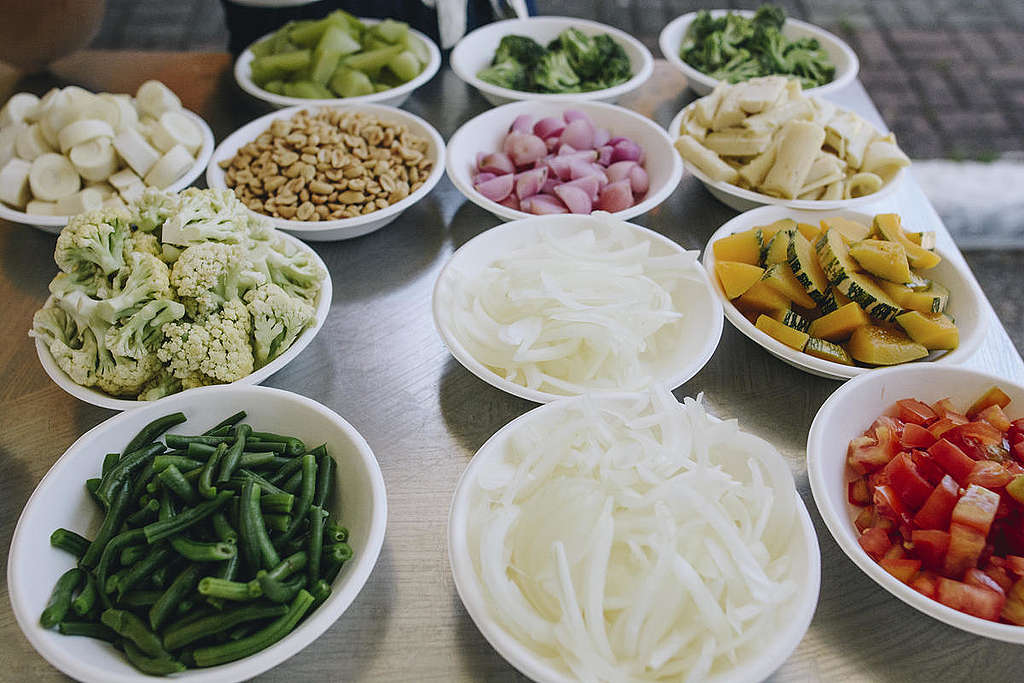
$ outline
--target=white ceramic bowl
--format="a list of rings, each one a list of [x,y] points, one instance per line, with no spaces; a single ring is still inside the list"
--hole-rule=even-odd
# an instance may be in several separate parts
[[[190,420],[170,431],[192,434],[243,408],[248,414],[247,420],[263,429],[296,435],[309,444],[326,443],[337,464],[335,501],[331,516],[348,527],[354,555],[334,581],[330,597],[290,634],[262,652],[229,664],[177,674],[172,679],[193,682],[228,682],[251,678],[293,656],[327,630],[350,605],[367,580],[377,560],[383,542],[387,516],[386,492],[379,466],[370,447],[353,426],[330,409],[310,399],[278,389],[247,386],[205,387],[170,397],[147,407],[114,416],[80,437],[45,475],[24,507],[15,530],[8,559],[7,582],[15,618],[33,647],[56,668],[78,680],[102,683],[125,683],[153,678],[142,676],[110,644],[89,638],[63,636],[55,630],[45,630],[37,623],[57,578],[74,564],[72,556],[45,543],[51,532],[61,526],[92,537],[102,521],[102,512],[84,491],[83,481],[98,474],[105,453],[121,448],[143,426],[159,416],[181,409]]]
[[[195,162],[184,175],[164,190],[174,192],[182,190],[191,185],[199,176],[207,165],[213,153],[215,141],[213,134],[207,123],[200,116],[188,110],[182,111],[198,126],[202,134],[203,142],[197,154]],[[58,234],[68,222],[71,216],[47,216],[27,213],[11,208],[0,202],[0,219],[31,226],[52,234]]]
[[[513,19],[491,23],[473,31],[461,39],[450,54],[450,66],[460,78],[478,90],[484,98],[494,106],[521,99],[572,101],[594,100],[612,102],[641,86],[653,74],[653,58],[648,49],[634,37],[611,26],[588,20],[565,17],[540,16],[523,19]],[[629,80],[611,88],[579,93],[557,94],[544,94],[513,90],[488,83],[478,78],[477,73],[491,65],[495,52],[502,37],[515,34],[530,37],[545,46],[567,28],[575,28],[588,35],[608,34],[623,47],[630,60],[633,74]]]
[[[541,683],[570,683],[573,679],[554,668],[507,630],[494,616],[492,601],[488,598],[473,563],[467,543],[467,528],[471,510],[471,498],[477,487],[480,472],[491,463],[502,458],[511,440],[519,430],[534,430],[538,421],[564,410],[582,398],[572,398],[537,407],[510,422],[492,436],[476,453],[457,484],[449,514],[448,531],[448,552],[454,581],[460,598],[477,627],[495,650],[524,675]],[[798,521],[791,542],[794,571],[793,579],[799,588],[799,596],[784,607],[789,617],[785,627],[778,631],[774,641],[766,645],[761,657],[751,661],[738,663],[734,670],[711,679],[716,683],[736,683],[764,680],[788,658],[805,634],[815,611],[820,588],[820,551],[811,519],[799,495],[793,490],[788,493],[795,497]],[[590,400],[608,401],[635,400],[634,394],[610,394]]]
[[[787,206],[797,209],[818,210],[852,209],[877,202],[891,194],[899,185],[907,174],[907,168],[902,168],[880,188],[877,192],[860,197],[841,200],[807,200],[779,198],[746,189],[721,181],[713,180],[693,164],[684,159],[683,163],[687,171],[697,178],[715,198],[736,211],[745,211],[766,205]],[[670,138],[674,141],[678,138],[684,113],[694,104],[691,103],[674,117],[668,128]]]
[[[458,294],[460,284],[470,280],[500,257],[506,257],[509,251],[535,242],[540,231],[551,231],[557,235],[571,235],[587,227],[601,235],[607,228],[603,219],[595,216],[566,215],[532,217],[499,225],[475,237],[457,250],[442,270],[435,284],[432,299],[434,324],[452,355],[469,371],[484,381],[510,394],[539,403],[562,399],[564,395],[535,390],[505,379],[472,356],[452,332],[451,318],[452,302]],[[712,356],[720,339],[723,325],[721,305],[705,275],[696,269],[701,281],[686,284],[681,295],[684,317],[677,331],[678,339],[672,354],[645,360],[642,364],[644,370],[656,381],[670,388],[676,388],[698,373]],[[640,226],[626,224],[642,239],[648,240],[652,243],[651,255],[665,255],[683,252],[682,247],[660,234]]]
[[[278,229],[289,232],[307,241],[334,241],[358,237],[382,228],[396,219],[407,209],[425,197],[439,181],[444,171],[445,157],[445,143],[434,127],[419,117],[394,107],[375,104],[348,104],[346,99],[345,104],[333,104],[330,109],[351,109],[376,115],[382,120],[406,125],[409,131],[428,140],[428,155],[433,161],[432,170],[422,186],[397,203],[371,213],[350,218],[317,222],[292,220],[256,214],[270,220]],[[234,157],[239,149],[253,140],[268,129],[273,120],[288,119],[302,110],[324,108],[307,105],[279,110],[256,119],[238,129],[220,143],[210,159],[206,174],[207,183],[210,188],[226,188],[225,174],[219,163]]]
[[[850,479],[846,465],[847,446],[850,440],[862,434],[878,416],[899,399],[914,398],[930,403],[951,396],[954,405],[967,406],[993,385],[998,386],[1013,399],[1005,411],[1013,419],[1024,416],[1024,387],[1018,382],[961,367],[937,367],[929,365],[908,365],[871,373],[854,379],[837,389],[820,408],[810,428],[807,446],[807,470],[815,502],[829,530],[841,548],[858,567],[893,595],[931,617],[968,632],[1002,641],[1024,644],[1024,627],[987,621],[950,608],[917,592],[882,569],[860,546],[854,520],[860,510],[847,501],[847,483]]]
[[[704,250],[702,259],[715,292],[722,304],[725,316],[735,328],[778,358],[793,366],[815,375],[832,379],[845,379],[868,373],[879,372],[878,368],[848,366],[817,358],[791,348],[758,329],[728,299],[715,272],[715,258],[712,245],[718,239],[784,218],[788,218],[817,225],[823,217],[838,216],[870,224],[872,215],[850,211],[817,212],[776,206],[767,206],[745,212],[727,222],[712,235]],[[943,259],[935,268],[925,271],[926,275],[949,289],[950,293],[947,313],[955,319],[959,332],[959,348],[941,354],[934,352],[928,359],[915,362],[927,366],[946,366],[960,364],[972,356],[984,339],[988,324],[984,295],[970,272],[954,263],[941,248],[935,250]],[[914,226],[926,230],[928,226]]]
[[[836,68],[835,77],[831,82],[805,91],[811,94],[822,95],[843,89],[856,78],[859,70],[859,61],[853,50],[837,36],[815,25],[787,17],[781,33],[791,41],[807,37],[816,38]],[[684,74],[691,89],[701,96],[708,94],[719,81],[696,69],[682,60],[679,55],[681,46],[688,30],[697,13],[691,12],[678,17],[664,27],[659,37],[659,46],[664,57]],[[720,17],[730,12],[751,18],[755,13],[749,10],[722,10],[711,10],[712,17]]]
[[[289,235],[282,235],[285,239],[297,248],[308,252],[325,273],[315,310],[315,318],[312,324],[299,335],[291,346],[286,351],[269,363],[230,385],[254,385],[259,384],[295,359],[317,334],[325,321],[331,306],[333,287],[328,269],[318,254],[299,240]],[[128,410],[145,407],[153,402],[115,398],[96,388],[83,386],[76,383],[56,364],[48,348],[40,339],[36,338],[34,342],[39,360],[45,372],[65,392],[87,403],[112,410]],[[192,389],[171,396],[177,396],[184,392],[190,394],[199,389]],[[170,397],[159,400],[161,406]]]
[[[558,102],[533,100],[509,103],[484,112],[463,124],[449,140],[446,169],[450,180],[470,200],[503,220],[515,220],[535,215],[512,209],[486,198],[472,186],[477,152],[501,151],[502,142],[515,118],[523,113],[534,116],[535,120],[548,116],[560,117],[566,109],[575,109],[588,115],[597,126],[607,128],[613,136],[629,137],[643,148],[645,156],[644,166],[650,181],[650,187],[642,201],[627,209],[611,214],[624,220],[646,213],[661,204],[676,188],[682,176],[683,164],[665,131],[650,119],[620,106],[598,102]]]
[[[344,98],[315,99],[292,97],[269,92],[258,86],[251,78],[251,64],[254,58],[250,45],[237,59],[234,68],[234,76],[237,83],[245,92],[278,108],[296,106],[312,107],[328,105],[373,103],[398,107],[408,99],[412,92],[432,79],[439,69],[442,61],[440,51],[437,46],[429,37],[410,27],[409,31],[425,45],[430,55],[430,60],[418,76],[403,84],[387,90],[366,95]],[[380,23],[379,19],[359,18],[364,23],[370,25]],[[267,34],[255,42],[259,42],[273,34]]]

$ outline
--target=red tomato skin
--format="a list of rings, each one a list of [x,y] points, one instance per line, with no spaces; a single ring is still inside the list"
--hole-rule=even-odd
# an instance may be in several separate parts
[[[902,428],[900,423],[891,417],[882,415],[866,431],[864,435],[851,441],[848,448],[847,463],[857,474],[866,474],[882,468],[899,452],[899,440]]]
[[[924,565],[930,569],[938,570],[942,568],[945,555],[949,546],[950,534],[946,531],[927,529],[919,529],[912,532],[911,541],[913,545],[913,554],[922,561]]]
[[[991,560],[996,558],[990,558],[989,565],[983,571],[990,579],[1000,586],[1004,593],[1009,591],[1014,582],[1005,568],[992,565]]]
[[[976,421],[956,426],[944,433],[943,437],[960,447],[963,439],[970,438],[976,440],[980,446],[994,445],[1001,444],[1002,440],[1002,432],[986,422],[980,421]]]
[[[943,604],[971,615],[996,622],[999,618],[1007,597],[997,592],[989,589],[971,585],[944,577],[938,578],[936,599]]]
[[[948,528],[952,513],[959,496],[959,488],[951,476],[945,475],[941,481],[933,490],[913,519],[916,526],[922,529],[929,529],[944,530]]]
[[[988,574],[981,570],[976,568],[971,568],[965,572],[964,579],[964,583],[991,590],[1005,596],[1005,591],[1000,584],[991,578]]]
[[[977,419],[983,420],[1001,432],[1005,432],[1010,428],[1012,423],[998,404],[992,404],[984,409],[977,415]]]
[[[879,565],[889,573],[902,582],[908,584],[912,581],[920,569],[922,564],[921,560],[898,558],[884,558],[879,561]]]
[[[1018,579],[1007,592],[1007,599],[1001,613],[1002,618],[1007,621],[1019,625],[1024,625],[1024,579]]]
[[[902,422],[925,426],[938,418],[935,412],[926,404],[915,399],[902,399],[897,402],[897,415]]]
[[[941,439],[949,431],[959,424],[947,418],[943,417],[933,423],[928,427],[928,431],[937,439]]]
[[[923,505],[933,488],[925,478],[921,475],[909,454],[904,452],[894,457],[885,468],[887,480],[902,502],[911,510],[917,510]]]
[[[1012,446],[1010,451],[1014,458],[1020,463],[1024,464],[1024,441],[1020,441]]]
[[[866,478],[861,477],[848,483],[848,500],[851,505],[862,507],[869,505],[872,499],[871,492]]]
[[[936,599],[938,576],[933,572],[922,569],[910,583],[910,586],[915,590],[932,599]]]
[[[952,513],[951,522],[962,524],[973,527],[984,536],[988,535],[1000,501],[1000,495],[981,486],[971,484],[955,505]]]
[[[1009,471],[999,463],[988,460],[982,460],[976,462],[971,472],[964,483],[969,486],[973,484],[992,490],[1004,488],[1013,478]]]
[[[908,449],[915,448],[926,449],[936,441],[936,437],[926,428],[916,423],[908,422],[904,427],[900,442],[903,447]]]
[[[1005,558],[1006,566],[1007,570],[1019,577],[1024,577],[1024,557],[1015,555],[1007,555]]]
[[[876,485],[873,496],[873,500],[877,514],[890,520],[898,526],[902,525],[911,526],[912,519],[908,510],[891,486],[887,485]]]
[[[860,536],[858,540],[861,546],[876,562],[883,557],[892,546],[891,542],[886,531],[878,527],[873,527],[868,529]]]
[[[876,515],[873,506],[869,505],[864,507],[855,519],[854,523],[859,533],[863,533],[867,529],[876,526]]]
[[[946,473],[925,450],[918,450],[916,449],[911,452],[911,457],[918,471],[929,483],[933,487],[939,483]]]
[[[955,410],[954,406],[949,398],[944,398],[934,403],[931,407],[938,417],[952,420],[957,424],[964,424],[970,421],[967,416]]]
[[[967,569],[977,566],[980,557],[985,547],[985,536],[975,528],[954,521],[950,526],[950,541],[942,567],[942,574],[949,577],[961,577]]]
[[[940,439],[929,448],[928,452],[938,465],[954,478],[962,486],[974,467],[974,461],[955,445],[945,439]]]

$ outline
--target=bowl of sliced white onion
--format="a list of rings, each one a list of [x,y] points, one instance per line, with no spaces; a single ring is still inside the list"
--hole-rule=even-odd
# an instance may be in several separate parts
[[[734,420],[720,421],[706,414],[699,399],[679,403],[666,389],[648,392],[575,397],[535,408],[502,428],[479,449],[456,488],[449,517],[448,546],[455,586],[473,621],[495,649],[526,676],[544,683],[577,680],[664,680],[753,681],[765,679],[792,653],[808,628],[816,606],[820,580],[820,554],[813,526],[783,457],[766,441],[741,431]]]
[[[434,323],[452,354],[466,368],[489,384],[516,396],[540,403],[586,392],[641,390],[655,382],[675,389],[692,377],[712,358],[723,328],[723,310],[708,277],[697,261],[697,251],[689,251],[658,233],[604,214],[539,216],[502,224],[475,237],[457,250],[439,276],[433,292]]]

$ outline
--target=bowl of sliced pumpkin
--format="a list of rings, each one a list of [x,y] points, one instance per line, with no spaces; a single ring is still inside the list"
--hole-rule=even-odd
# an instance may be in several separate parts
[[[961,259],[948,259],[936,245],[936,233],[925,226],[906,226],[897,213],[868,214],[852,211],[808,211],[779,206],[765,206],[745,212],[725,224],[710,238],[702,260],[732,326],[782,360],[815,375],[844,380],[877,368],[912,362],[961,363],[976,350],[984,336],[988,318],[980,288]]]

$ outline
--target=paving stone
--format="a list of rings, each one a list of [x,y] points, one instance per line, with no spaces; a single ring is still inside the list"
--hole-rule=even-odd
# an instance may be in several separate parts
[[[988,63],[998,63],[1004,58],[998,53],[993,44],[990,32],[972,30],[957,31],[957,36],[968,58]]]
[[[853,38],[856,45],[855,49],[863,69],[877,68],[887,70],[897,66],[898,59],[890,48],[888,42],[883,34],[876,29],[868,29],[855,31]]]

